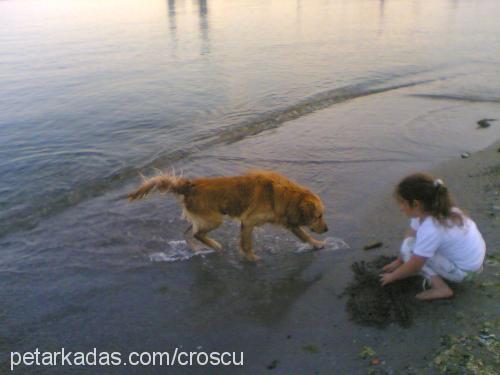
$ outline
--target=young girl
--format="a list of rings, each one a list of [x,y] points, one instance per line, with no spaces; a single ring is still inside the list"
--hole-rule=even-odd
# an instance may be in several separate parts
[[[395,190],[395,197],[401,209],[411,220],[409,229],[401,247],[400,257],[383,268],[384,273],[380,276],[382,286],[413,275],[420,272],[430,283],[431,288],[416,295],[417,299],[426,300],[452,297],[453,292],[443,279],[455,282],[461,282],[468,276],[481,271],[486,249],[484,241],[474,222],[453,204],[447,188],[441,180],[422,173],[417,173],[404,178],[397,186]]]

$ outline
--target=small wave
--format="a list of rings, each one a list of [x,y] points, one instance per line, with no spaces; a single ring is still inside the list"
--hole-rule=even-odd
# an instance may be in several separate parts
[[[408,96],[437,100],[460,101],[464,101],[474,103],[500,103],[500,98],[493,97],[469,96],[458,95],[448,94],[411,94]]]
[[[345,241],[340,238],[332,237],[327,237],[325,240],[325,247],[320,251],[332,251],[344,249],[349,249],[350,247]],[[295,252],[297,254],[312,252],[313,251],[318,251],[307,244],[300,243]]]
[[[410,82],[396,85],[382,86],[386,81],[384,80],[374,80],[354,85],[350,85],[322,92],[311,96],[291,106],[262,114],[254,118],[241,123],[228,126],[202,134],[195,138],[194,141],[206,141],[205,146],[211,146],[219,144],[228,144],[237,142],[247,137],[259,134],[259,133],[279,127],[284,123],[298,118],[324,108],[343,102],[357,98],[415,86],[432,82],[435,80],[428,79]]]

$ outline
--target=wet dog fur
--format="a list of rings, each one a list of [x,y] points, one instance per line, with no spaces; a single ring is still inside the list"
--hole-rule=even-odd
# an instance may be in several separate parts
[[[192,223],[186,232],[188,242],[196,252],[197,248],[194,238],[213,249],[222,250],[221,244],[206,235],[222,224],[225,216],[241,221],[240,250],[248,261],[260,260],[252,248],[252,232],[255,227],[268,223],[280,225],[288,229],[303,242],[307,242],[315,248],[322,248],[325,243],[310,236],[302,227],[306,227],[316,233],[323,233],[329,230],[323,217],[324,207],[320,198],[308,189],[275,172],[263,171],[251,171],[243,175],[237,176],[188,179],[170,174],[163,174],[148,179],[135,191],[128,195],[129,202],[140,199],[153,192],[172,193],[178,197],[183,209],[183,216]]]

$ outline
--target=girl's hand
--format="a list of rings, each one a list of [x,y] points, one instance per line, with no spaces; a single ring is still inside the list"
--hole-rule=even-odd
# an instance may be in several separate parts
[[[394,274],[392,273],[382,273],[384,274],[380,274],[380,281],[382,286],[384,286],[391,283],[395,281]]]
[[[398,268],[402,263],[400,259],[399,258],[386,265],[382,268],[383,271],[388,273],[392,272]]]

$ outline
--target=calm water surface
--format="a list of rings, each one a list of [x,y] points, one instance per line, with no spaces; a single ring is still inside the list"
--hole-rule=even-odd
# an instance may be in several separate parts
[[[158,1],[54,1],[0,1],[0,272],[3,306],[0,310],[0,347],[2,351],[68,347],[75,349],[159,350],[170,345],[244,349],[257,360],[260,353],[249,343],[261,341],[318,281],[316,274],[327,274],[329,261],[348,264],[352,256],[346,251],[296,255],[297,243],[288,233],[267,227],[256,232],[256,241],[266,261],[257,268],[242,263],[235,249],[237,224],[227,224],[215,235],[227,246],[227,254],[191,258],[180,235],[186,224],[179,219],[180,211],[174,200],[157,197],[129,206],[120,198],[139,182],[138,174],[174,167],[190,176],[239,173],[252,166],[278,170],[309,186],[322,195],[331,213],[331,235],[356,246],[356,225],[364,211],[360,199],[368,202],[406,171],[485,147],[500,136],[497,126],[480,133],[474,123],[483,117],[500,117],[500,4],[496,1],[281,0],[277,1]]]

